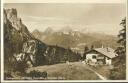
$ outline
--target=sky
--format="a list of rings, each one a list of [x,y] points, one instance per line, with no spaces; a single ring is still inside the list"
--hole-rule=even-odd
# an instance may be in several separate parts
[[[18,17],[20,17],[29,30],[31,32],[36,29],[43,31],[47,28],[50,27],[54,30],[58,30],[67,26],[68,26],[75,30],[79,30],[85,32],[92,32],[103,33],[111,35],[117,35],[119,31],[121,28],[121,26],[119,25],[122,19],[126,16],[125,13],[126,13],[125,4],[123,3],[7,3],[4,6],[4,8],[16,8],[18,12]]]
[[[125,0],[4,0],[4,3],[124,3],[127,1]]]

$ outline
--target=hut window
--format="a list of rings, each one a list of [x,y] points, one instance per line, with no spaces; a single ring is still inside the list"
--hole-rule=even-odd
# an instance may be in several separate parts
[[[96,59],[96,56],[94,55],[91,57],[94,59]]]
[[[107,58],[108,61],[110,58]]]

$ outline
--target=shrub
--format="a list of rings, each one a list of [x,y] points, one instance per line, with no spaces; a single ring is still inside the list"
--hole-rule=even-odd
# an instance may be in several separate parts
[[[42,72],[34,70],[33,71],[29,71],[31,72],[27,74],[28,77],[32,77],[32,80],[34,78],[38,78],[42,77],[42,79],[47,78],[47,72],[46,71]]]
[[[108,77],[112,80],[125,80],[126,78],[126,70],[125,72],[126,68],[122,66],[121,67],[113,69],[110,71],[110,77]]]
[[[10,72],[5,72],[4,74],[4,78],[5,80],[10,78],[14,78],[13,77]]]
[[[28,64],[24,61],[18,61],[15,66],[14,69],[14,71],[18,71],[22,73],[26,73],[25,72],[28,67]]]

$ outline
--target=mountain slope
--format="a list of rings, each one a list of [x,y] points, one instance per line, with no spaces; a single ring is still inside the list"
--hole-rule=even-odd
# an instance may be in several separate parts
[[[68,64],[63,63],[61,64],[51,65],[47,66],[43,66],[33,67],[27,70],[28,73],[34,70],[42,72],[47,71],[48,75],[48,80],[52,80],[53,79],[49,77],[54,77],[55,80],[101,80],[101,79],[96,72],[95,74],[93,70],[91,70],[91,68],[89,66],[80,62],[71,62]]]
[[[42,52],[38,49],[40,48],[34,47],[33,49],[35,50],[30,50],[33,48],[30,48],[34,45],[28,45],[32,43],[28,43],[26,47],[25,46],[26,42],[31,41],[33,40],[34,42],[33,43],[35,46],[39,44],[40,43],[42,43],[42,48],[46,45],[41,42],[37,40],[35,40],[35,39],[28,30],[26,26],[23,24],[21,19],[19,18],[18,18],[17,14],[17,10],[12,8],[13,9],[8,9],[4,10],[4,54],[5,52],[4,56],[5,60],[4,59],[6,66],[5,64],[5,69],[9,69],[13,67],[11,66],[15,66],[15,65],[18,60],[16,60],[20,55],[20,59],[23,56],[27,56],[29,53],[29,56],[32,55],[38,56],[38,57],[41,55],[35,54],[39,51]],[[36,64],[35,61],[34,60],[31,62],[35,63],[35,64],[32,65],[36,65]],[[37,59],[33,56],[31,56],[35,59]],[[34,51],[33,53],[31,52]],[[25,49],[27,50],[24,50]],[[29,49],[29,52],[28,51]]]
[[[5,70],[13,70],[17,63],[21,61],[25,61],[25,63],[31,62],[31,65],[36,66],[40,65],[53,64],[62,62],[67,60],[74,61],[78,60],[79,58],[78,54],[77,54],[73,52],[69,49],[61,48],[63,47],[54,46],[50,46],[44,43],[37,39],[28,31],[27,27],[23,24],[21,19],[17,17],[17,10],[13,8],[11,9],[4,9],[4,56],[5,66]]]

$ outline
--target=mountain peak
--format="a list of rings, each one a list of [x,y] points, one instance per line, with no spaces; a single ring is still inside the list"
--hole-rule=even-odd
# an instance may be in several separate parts
[[[70,26],[66,26],[64,27],[59,31],[69,32],[72,32],[72,28]]]
[[[22,22],[21,18],[18,18],[17,11],[15,8],[10,8],[12,9],[4,9],[4,23],[8,25],[8,24],[14,28],[12,29],[14,29],[19,32],[23,33],[23,35],[25,35],[29,38],[31,38],[32,37],[30,32],[29,32],[27,28]],[[10,28],[9,26],[8,28]]]
[[[8,13],[8,18],[11,17],[15,15],[17,18],[17,10],[14,8],[10,8],[12,9],[6,9],[7,15]]]
[[[54,30],[50,27],[49,27],[45,29],[44,33],[47,34],[54,32],[52,31]]]
[[[38,33],[41,32],[37,29],[36,29],[31,33]]]
[[[11,23],[14,28],[15,26],[15,29],[19,31],[19,30],[23,29],[20,27],[24,27],[23,26],[21,18],[18,18],[17,15],[17,10],[14,8],[10,8],[12,9],[5,9],[5,13],[4,11],[5,15],[5,19],[6,17]]]

